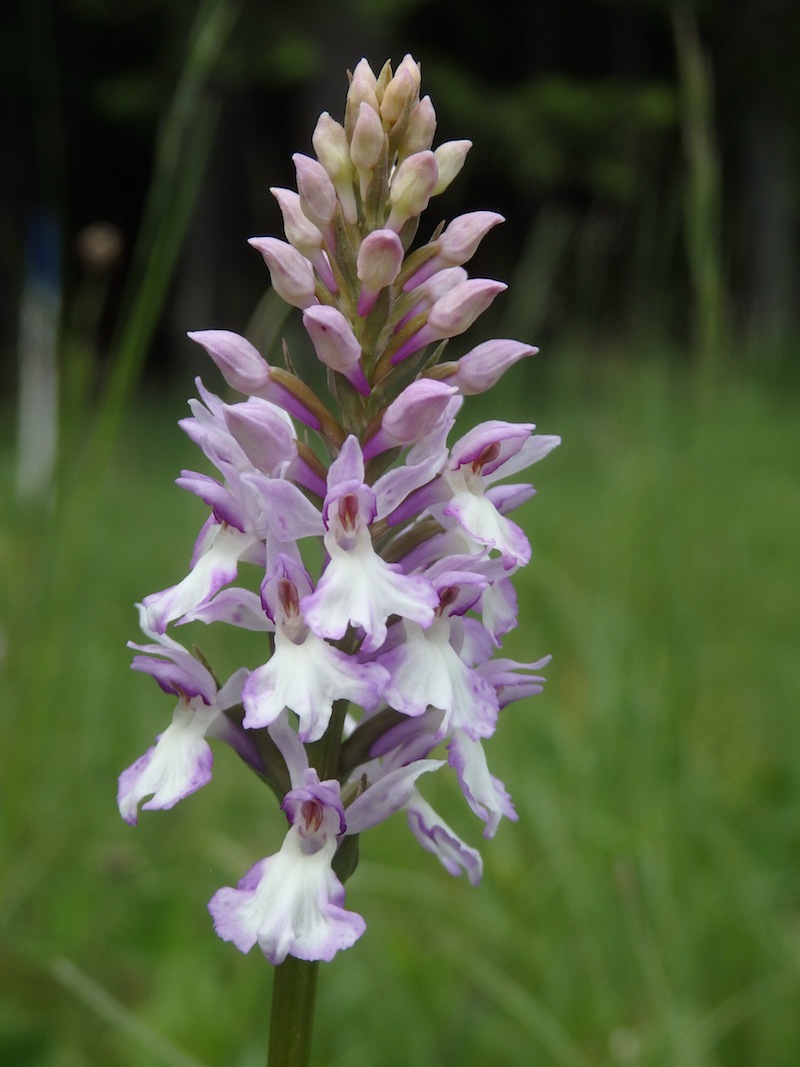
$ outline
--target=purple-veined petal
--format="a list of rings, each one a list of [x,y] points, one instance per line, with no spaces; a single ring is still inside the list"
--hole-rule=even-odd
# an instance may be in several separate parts
[[[222,589],[212,599],[183,615],[181,622],[199,621],[208,624],[215,622],[224,622],[242,629],[254,631],[271,631],[275,628],[264,610],[258,595],[252,591],[237,587]]]
[[[512,802],[501,781],[489,773],[482,744],[469,738],[462,730],[455,730],[448,746],[448,762],[456,771],[462,790],[471,809],[486,825],[483,837],[490,838],[494,836],[501,818],[505,816],[515,822],[518,818]]]
[[[343,637],[349,624],[362,628],[366,635],[363,648],[366,652],[376,651],[387,637],[386,620],[395,614],[426,627],[432,620],[438,597],[431,584],[423,577],[404,574],[399,566],[388,564],[375,553],[368,529],[362,529],[355,537],[349,551],[342,549],[334,539],[325,537],[330,559],[314,593],[301,601],[301,610],[306,621],[317,636],[335,639]]]
[[[546,681],[543,675],[524,673],[531,671],[539,671],[551,661],[550,655],[531,663],[522,663],[509,659],[488,660],[476,668],[493,686],[497,694],[500,709],[512,702],[528,696],[540,694]]]
[[[444,765],[445,760],[423,759],[408,765],[390,771],[367,788],[364,792],[360,793],[346,810],[347,834],[356,834],[376,826],[407,805],[414,794],[416,781],[421,774],[433,771]]]
[[[494,732],[498,709],[495,691],[480,674],[465,664],[450,641],[450,618],[437,617],[426,631],[410,622],[403,622],[406,638],[404,643],[377,658],[392,677],[384,693],[384,699],[394,708],[402,713],[413,716],[422,715],[430,705],[445,712],[440,729],[440,737],[448,736],[454,728],[463,728],[472,738],[487,737]]]
[[[408,821],[411,829],[420,844],[428,851],[437,857],[448,872],[456,876],[465,871],[471,884],[476,886],[480,881],[482,874],[482,859],[477,851],[464,843],[452,829],[419,794],[415,795],[407,806]]]
[[[523,531],[514,523],[499,513],[490,500],[484,495],[481,481],[470,478],[460,469],[456,471],[445,471],[443,477],[452,492],[451,498],[442,510],[442,516],[453,517],[477,543],[500,552],[508,569],[515,565],[522,566],[529,562],[531,553],[530,545]]]
[[[338,838],[345,827],[338,782],[320,782],[315,770],[305,770],[302,781],[284,799],[282,806],[291,824],[280,851],[252,867],[235,888],[225,887],[216,893],[209,904],[216,931],[223,940],[231,941],[244,953],[257,943],[272,964],[280,964],[289,954],[303,960],[331,960],[338,950],[351,946],[365,930],[362,916],[344,910],[344,887],[331,869]]]
[[[300,740],[312,743],[321,737],[328,725],[334,700],[347,699],[368,709],[374,708],[378,703],[388,678],[386,671],[376,664],[363,664],[328,644],[310,631],[299,644],[284,635],[283,627],[276,629],[274,653],[268,662],[252,672],[244,688],[243,701],[246,713],[243,723],[246,728],[258,728],[271,724],[286,706],[298,715]]]
[[[142,604],[147,612],[147,627],[157,632],[163,632],[168,624],[202,604],[237,576],[239,559],[258,541],[254,536],[229,526],[220,526],[208,549],[197,561],[190,573],[177,585],[145,598]]]
[[[206,784],[211,778],[213,756],[204,734],[220,713],[216,707],[208,707],[197,698],[189,702],[181,701],[175,709],[172,722],[152,747],[119,777],[118,804],[123,820],[134,826],[138,818],[138,805],[145,796],[152,795],[151,799],[142,806],[146,809],[167,809]]]

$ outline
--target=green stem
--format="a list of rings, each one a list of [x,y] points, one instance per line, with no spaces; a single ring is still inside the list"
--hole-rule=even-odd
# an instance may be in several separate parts
[[[272,1002],[268,1063],[268,1067],[307,1067],[310,1063],[311,1044],[315,999],[319,961],[307,962],[288,955],[284,962],[275,968]]]
[[[319,741],[307,746],[309,757],[310,765],[317,770],[321,780],[337,777],[344,722],[349,704],[349,700],[343,699],[334,702],[330,722],[324,735]]]

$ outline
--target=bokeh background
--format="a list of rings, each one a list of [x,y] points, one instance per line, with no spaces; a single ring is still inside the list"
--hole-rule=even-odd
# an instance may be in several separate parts
[[[219,327],[245,333],[269,356],[297,327],[269,294],[267,272],[245,238],[282,231],[269,186],[293,186],[292,151],[307,151],[318,112],[342,116],[348,66],[414,54],[439,115],[438,137],[474,140],[464,173],[426,215],[430,226],[469,209],[500,210],[509,221],[487,237],[470,271],[511,285],[453,356],[490,335],[532,340],[543,349],[488,396],[469,401],[465,417],[533,421],[565,443],[534,472],[538,495],[520,517],[534,544],[533,564],[519,576],[520,624],[503,651],[525,661],[553,652],[546,693],[508,709],[489,748],[490,763],[515,798],[520,818],[483,846],[486,874],[478,890],[448,875],[412,841],[401,816],[366,837],[347,899],[369,922],[359,945],[322,968],[316,1039],[319,1065],[537,1064],[564,1067],[795,1067],[800,1060],[800,667],[800,452],[798,448],[800,9],[792,0],[543,0],[516,6],[464,0],[198,0],[16,0],[0,13],[3,154],[0,179],[0,1063],[15,1067],[249,1067],[264,1062],[271,970],[257,953],[244,957],[213,936],[205,902],[279,842],[283,821],[262,785],[222,750],[214,783],[168,813],[146,813],[134,831],[115,812],[116,777],[167,723],[172,705],[146,677],[130,674],[125,640],[137,638],[134,602],[182,577],[204,509],[171,480],[198,459],[176,425],[197,374],[220,384],[186,330]],[[481,837],[454,785],[443,776],[427,793],[472,844]],[[217,661],[238,666],[243,651],[208,635]]]

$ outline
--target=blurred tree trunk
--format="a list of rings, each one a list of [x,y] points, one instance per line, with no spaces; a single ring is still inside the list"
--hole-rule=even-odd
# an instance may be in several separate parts
[[[800,43],[800,7],[795,0],[736,0],[728,11],[724,44],[726,61],[726,102],[732,125],[729,136],[736,175],[735,223],[739,302],[736,323],[758,354],[778,354],[800,326],[800,305],[796,297],[799,277],[797,199],[797,128],[800,93],[797,54]]]
[[[763,348],[778,349],[785,344],[792,329],[797,327],[797,233],[793,212],[791,127],[779,101],[765,94],[752,100],[741,121],[741,136],[743,163],[742,208],[747,231],[745,265],[745,325],[747,334]]]

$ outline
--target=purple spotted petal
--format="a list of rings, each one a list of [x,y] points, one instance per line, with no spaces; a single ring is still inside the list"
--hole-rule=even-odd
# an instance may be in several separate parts
[[[314,593],[300,601],[304,619],[318,637],[337,639],[343,637],[349,624],[361,627],[367,635],[362,648],[368,652],[377,650],[386,638],[388,617],[395,614],[426,626],[432,621],[438,597],[432,585],[423,577],[403,574],[399,565],[389,565],[374,552],[368,530],[363,529],[351,551],[342,550],[336,543],[325,538],[331,557]]]
[[[183,648],[170,649],[160,645],[139,645],[129,641],[127,646],[147,654],[134,657],[130,668],[151,675],[165,692],[187,698],[198,697],[207,705],[212,705],[217,695],[217,685],[212,675],[202,663]]]
[[[479,674],[467,665],[450,642],[450,619],[439,617],[426,631],[410,623],[403,623],[406,641],[377,659],[389,671],[391,678],[383,698],[396,710],[411,716],[422,715],[430,705],[445,712],[440,729],[439,737],[447,736],[456,728],[462,728],[474,739],[490,736],[494,731],[498,710],[497,696],[492,686]]]
[[[344,887],[331,869],[339,835],[344,829],[344,814],[339,797],[339,782],[320,782],[315,770],[305,770],[302,782],[288,794],[282,805],[291,823],[280,851],[252,867],[235,889],[228,887],[219,890],[208,904],[218,935],[246,953],[257,942],[264,955],[274,964],[280,964],[289,954],[303,960],[330,960],[340,950],[351,946],[365,930],[364,918],[344,909]]]
[[[269,661],[252,672],[244,688],[243,701],[246,713],[243,722],[245,728],[258,728],[268,725],[276,719],[286,706],[295,712],[300,720],[299,735],[303,742],[317,741],[327,729],[334,701],[344,698],[370,710],[377,705],[388,680],[388,673],[377,664],[363,664],[328,644],[309,630],[301,642],[295,643],[279,625],[275,635],[275,649]]]

